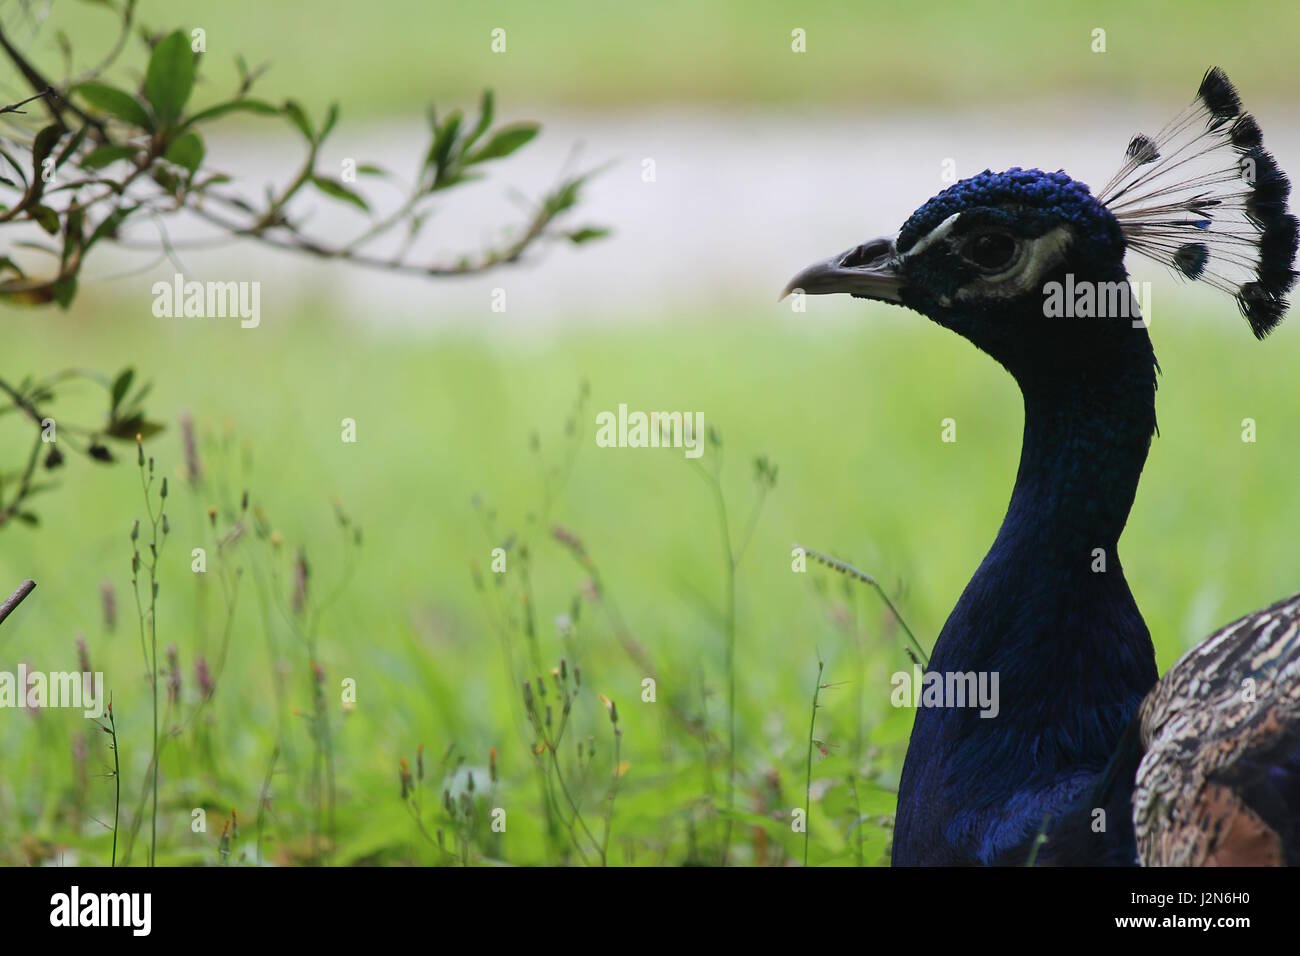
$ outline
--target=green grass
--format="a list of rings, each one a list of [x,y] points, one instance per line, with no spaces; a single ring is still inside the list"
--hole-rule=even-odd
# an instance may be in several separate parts
[[[1038,97],[1147,95],[1185,101],[1205,67],[1219,62],[1253,99],[1289,97],[1294,86],[1293,39],[1300,28],[1300,7],[1263,0],[1227,5],[1209,0],[1168,0],[1139,4],[1113,0],[1083,4],[963,2],[896,4],[826,2],[809,6],[771,0],[732,0],[703,4],[681,0],[647,4],[607,4],[578,0],[511,0],[494,4],[392,0],[362,6],[313,0],[224,0],[142,0],[140,22],[156,30],[184,25],[206,29],[208,89],[198,92],[200,102],[214,101],[234,84],[234,56],[242,52],[250,64],[274,63],[261,92],[272,99],[293,95],[318,110],[331,100],[342,101],[346,116],[407,115],[435,100],[443,107],[474,102],[483,85],[495,87],[503,110],[546,102],[625,108],[646,103],[782,103],[807,107],[905,108],[923,104],[1010,104]],[[43,65],[57,64],[56,30],[67,31],[84,68],[108,45],[114,17],[105,7],[61,1],[30,48]],[[507,30],[507,53],[492,54],[489,34],[497,26]],[[807,53],[791,53],[791,30],[806,30]],[[1092,53],[1092,30],[1106,30],[1107,52]],[[10,32],[21,42],[31,39],[16,15]]]
[[[259,792],[281,737],[265,840],[268,861],[312,860],[310,779],[312,684],[307,654],[274,606],[268,635],[256,595],[259,582],[287,605],[294,549],[306,548],[314,593],[325,593],[341,574],[343,555],[331,497],[365,530],[358,567],[341,599],[323,615],[318,648],[336,753],[337,840],[325,858],[331,863],[443,861],[401,803],[398,761],[425,744],[424,821],[432,834],[441,797],[441,755],[453,743],[485,791],[489,750],[497,747],[507,832],[498,838],[481,825],[473,858],[532,864],[565,858],[548,839],[519,704],[521,673],[509,674],[488,611],[498,599],[523,621],[518,548],[501,578],[490,574],[491,548],[513,528],[528,542],[540,659],[582,666],[582,686],[563,751],[591,735],[597,750],[585,786],[565,767],[597,837],[614,759],[611,729],[599,692],[617,701],[626,765],[611,818],[610,863],[715,860],[721,838],[726,736],[722,551],[709,490],[677,451],[597,449],[593,413],[618,407],[700,410],[721,431],[724,487],[735,525],[753,502],[752,458],[766,453],[780,468],[737,580],[737,862],[800,860],[804,848],[789,813],[804,802],[809,713],[821,655],[825,668],[812,773],[810,864],[845,863],[883,861],[897,776],[912,714],[889,707],[889,674],[911,666],[876,597],[817,567],[791,573],[791,542],[833,551],[880,577],[927,646],[993,537],[1014,476],[1022,412],[1012,381],[963,342],[914,316],[852,302],[793,319],[755,305],[747,317],[701,314],[610,330],[572,329],[525,341],[470,330],[370,333],[312,315],[243,332],[232,323],[152,320],[145,311],[86,304],[69,315],[29,314],[5,347],[4,376],[80,365],[109,371],[130,364],[157,384],[148,405],[170,428],[145,446],[170,480],[170,534],[160,573],[158,646],[179,648],[187,713],[195,705],[195,655],[215,656],[224,615],[205,510],[248,491],[283,541],[278,550],[248,535],[227,671],[210,705],[163,753],[158,863],[217,863],[223,819],[236,807],[241,829],[230,860],[253,859]],[[1122,548],[1127,575],[1154,635],[1162,670],[1213,627],[1296,589],[1295,440],[1300,421],[1290,374],[1300,356],[1300,331],[1288,326],[1260,345],[1225,303],[1217,315],[1175,320],[1186,309],[1168,302],[1153,333],[1165,372],[1158,397],[1160,429]],[[1,530],[0,589],[32,576],[38,589],[0,629],[0,669],[74,670],[79,632],[113,693],[122,767],[123,828],[141,797],[150,747],[150,696],[129,587],[129,528],[144,506],[130,446],[112,468],[71,457],[59,488],[38,499],[42,527]],[[0,712],[0,861],[109,862],[113,801],[107,736],[70,711]],[[565,460],[564,422],[584,378],[591,388],[572,472],[550,515],[582,539],[607,591],[603,605],[581,597],[577,634],[566,643],[556,627],[589,576],[540,526],[545,471]],[[610,599],[657,665],[658,702],[641,702],[643,671],[620,648],[605,610]],[[195,492],[184,480],[177,417],[187,409],[200,428],[209,483]],[[101,395],[85,388],[55,408],[70,420],[100,413]],[[99,590],[105,580],[115,585],[120,613],[115,634],[102,628]],[[5,448],[26,448],[26,434],[10,416],[0,420]],[[697,720],[712,743],[683,732],[669,716],[672,707]],[[485,535],[473,495],[497,511],[498,535]],[[191,547],[209,548],[209,575],[190,573]],[[356,679],[357,705],[345,714],[338,682]],[[85,735],[88,776],[79,782],[73,746]],[[956,418],[958,442],[940,442],[940,421]],[[1258,420],[1258,443],[1240,441],[1244,417]],[[357,420],[357,444],[340,441],[342,418]],[[866,823],[853,830],[852,775]],[[191,812],[207,809],[208,832],[191,832]],[[474,588],[471,563],[485,576],[489,605]],[[527,642],[516,631],[511,653],[526,660]],[[275,675],[283,676],[284,708],[276,707]],[[148,857],[139,840],[131,864]],[[856,619],[861,645],[845,632]]]

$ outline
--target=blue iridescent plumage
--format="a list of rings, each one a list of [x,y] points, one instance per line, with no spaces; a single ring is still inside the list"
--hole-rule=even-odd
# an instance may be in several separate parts
[[[903,225],[897,240],[898,251],[905,253],[923,236],[948,217],[973,206],[1006,207],[1024,205],[1047,212],[1092,234],[1118,235],[1118,226],[1113,216],[1093,196],[1087,185],[1073,179],[1063,171],[1050,172],[1014,167],[1000,173],[987,170],[949,186],[916,210]]]

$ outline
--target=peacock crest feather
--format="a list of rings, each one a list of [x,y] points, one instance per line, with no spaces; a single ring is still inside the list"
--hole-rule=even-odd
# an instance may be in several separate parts
[[[1139,133],[1130,140],[1122,166],[1097,196],[1120,223],[1128,248],[1164,265],[1187,279],[1202,281],[1234,297],[1257,338],[1263,338],[1280,322],[1288,307],[1286,296],[1298,277],[1292,266],[1300,236],[1300,224],[1287,208],[1291,182],[1263,146],[1260,126],[1251,114],[1244,112],[1237,92],[1222,69],[1214,67],[1206,72],[1193,102],[1154,136]]]

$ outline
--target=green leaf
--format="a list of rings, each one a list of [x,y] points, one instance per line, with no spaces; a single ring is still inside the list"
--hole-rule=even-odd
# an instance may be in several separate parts
[[[188,170],[192,174],[196,171],[203,159],[205,151],[202,139],[195,132],[185,132],[175,138],[168,147],[164,155],[165,159]]]
[[[93,231],[86,243],[84,248],[88,250],[97,242],[103,238],[115,239],[121,225],[130,214],[137,210],[138,206],[119,207],[102,219]]]
[[[105,167],[114,162],[133,158],[136,152],[135,148],[122,145],[111,144],[98,147],[82,159],[80,164],[83,169],[90,170],[97,170]]]
[[[146,440],[164,431],[164,426],[146,419],[142,413],[137,413],[119,420],[111,421],[108,427],[103,433],[105,437],[124,442],[134,442],[137,434]]]
[[[582,179],[572,179],[542,200],[542,206],[550,216],[554,217],[577,206],[577,195],[582,186]]]
[[[466,164],[471,164],[508,156],[535,138],[541,129],[537,123],[521,122],[502,127],[492,134],[485,145],[466,159]]]
[[[445,121],[436,129],[435,136],[426,159],[426,169],[432,167],[437,172],[436,181],[440,182],[443,178],[442,174],[447,164],[462,121],[462,113],[457,110],[449,114]]]
[[[0,146],[0,158],[4,159],[20,177],[22,180],[24,191],[27,187],[27,179],[22,165],[11,155],[9,151]]]
[[[317,175],[312,175],[311,182],[324,193],[332,197],[352,204],[366,212],[370,211],[368,204],[362,196],[335,180]]]
[[[330,103],[324,123],[316,139],[318,144],[324,141],[334,128],[337,122],[339,115],[339,107],[337,103]]]
[[[564,183],[553,192],[544,198],[543,205],[547,213],[553,217],[575,206],[578,202],[580,189],[584,182],[584,177],[578,177]]]
[[[74,253],[82,247],[84,239],[83,235],[85,214],[83,207],[72,205],[66,211],[64,223],[64,240],[61,259],[61,264],[65,266]]]
[[[111,397],[110,413],[116,410],[128,392],[134,380],[134,369],[129,367],[122,370],[115,378],[112,384],[110,393]]]
[[[490,126],[494,115],[494,95],[492,89],[486,89],[482,95],[478,122],[465,140],[465,149],[469,149],[477,142]]]
[[[148,113],[135,97],[123,90],[98,82],[87,82],[74,87],[74,92],[87,103],[98,111],[109,114],[132,125],[145,130],[152,130],[153,124]]]
[[[127,404],[133,414],[137,413],[145,398],[151,393],[153,386],[153,382],[145,382],[136,392]]]
[[[160,187],[170,193],[177,193],[182,183],[179,177],[173,173],[170,167],[157,165],[150,172],[151,177]]]
[[[313,127],[305,112],[299,104],[292,100],[288,100],[283,104],[282,111],[308,140],[313,143],[315,142],[315,135]]]
[[[232,181],[231,177],[221,174],[214,174],[196,182],[192,182],[189,188],[191,193],[200,194],[211,187],[228,183]]]
[[[46,185],[44,164],[50,156],[62,135],[63,129],[57,124],[51,124],[38,132],[33,142],[32,151],[32,162],[33,178],[28,186],[27,202],[36,203],[43,195]],[[50,231],[43,221],[42,227]],[[39,217],[32,215],[40,221]]]
[[[184,124],[186,128],[199,123],[210,121],[234,112],[248,112],[260,115],[276,115],[281,111],[273,105],[262,100],[250,99],[239,99],[215,105],[200,111],[191,116]]]
[[[583,227],[567,233],[567,238],[575,244],[581,244],[586,242],[605,238],[610,235],[610,230],[602,227]]]
[[[77,288],[77,280],[75,275],[67,275],[54,282],[52,290],[53,299],[61,308],[66,309],[75,296]]]
[[[86,137],[90,128],[89,125],[83,125],[73,136],[60,152],[55,164],[56,169],[61,168],[66,161],[80,148]]]
[[[43,189],[44,181],[40,175],[44,161],[50,155],[62,134],[62,130],[58,124],[52,124],[40,130],[33,142],[32,152],[33,162],[33,169],[37,177],[34,181],[34,187],[38,182],[37,195]]]
[[[156,116],[165,124],[170,124],[179,119],[192,91],[195,75],[195,60],[191,50],[189,37],[180,30],[170,34],[157,44],[153,51],[147,69],[144,88],[146,97],[152,105]]]
[[[48,206],[38,204],[28,208],[29,217],[36,221],[44,231],[51,235],[57,235],[60,231],[60,222],[58,214]]]

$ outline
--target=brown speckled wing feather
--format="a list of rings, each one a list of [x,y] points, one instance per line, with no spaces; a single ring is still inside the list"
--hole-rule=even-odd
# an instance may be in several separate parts
[[[1178,661],[1143,701],[1139,717],[1143,754],[1132,799],[1139,860],[1145,865],[1280,865],[1300,863],[1300,594],[1227,625]]]

